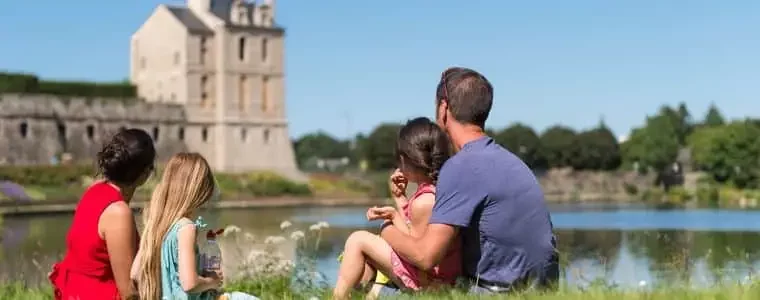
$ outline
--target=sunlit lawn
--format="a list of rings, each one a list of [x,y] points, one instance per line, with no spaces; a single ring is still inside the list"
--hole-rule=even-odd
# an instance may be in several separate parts
[[[403,295],[394,299],[510,299],[561,300],[588,299],[592,300],[601,299],[624,300],[644,299],[651,300],[680,299],[724,299],[729,300],[760,299],[760,283],[743,285],[726,285],[702,289],[694,289],[675,287],[663,288],[651,290],[632,290],[616,289],[601,287],[584,290],[564,287],[556,291],[543,293],[537,292],[531,292],[504,297],[504,295],[488,297],[467,294],[456,291],[449,291],[434,293],[426,293]],[[330,299],[329,289],[321,288],[314,288],[302,290],[297,292],[292,289],[290,280],[282,278],[243,281],[230,284],[227,289],[247,292],[256,295],[262,299]],[[0,287],[0,299],[53,299],[50,287],[27,288],[22,284],[5,284]],[[357,299],[362,298],[358,294]]]

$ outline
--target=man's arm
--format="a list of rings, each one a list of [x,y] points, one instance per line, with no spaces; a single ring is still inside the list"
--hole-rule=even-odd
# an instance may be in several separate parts
[[[454,226],[443,224],[428,224],[422,236],[418,238],[413,237],[402,232],[394,226],[385,226],[381,233],[381,237],[388,242],[391,247],[401,256],[408,260],[409,262],[423,270],[430,270],[444,258],[452,242],[455,241],[458,233],[458,228]]]
[[[459,241],[457,237],[460,229],[469,227],[476,209],[482,202],[485,196],[480,187],[476,174],[468,162],[451,158],[441,170],[436,187],[435,203],[428,221],[429,225],[423,227],[422,235],[417,238],[405,235],[391,226],[386,226],[380,234],[398,254],[423,270],[428,270],[439,263],[445,256],[451,244]]]

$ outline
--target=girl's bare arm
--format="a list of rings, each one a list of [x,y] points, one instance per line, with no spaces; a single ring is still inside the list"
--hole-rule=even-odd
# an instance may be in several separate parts
[[[431,216],[435,200],[435,195],[431,193],[426,193],[421,195],[413,201],[410,209],[411,211],[411,223],[409,229],[409,234],[413,237],[418,238],[422,236],[428,225]]]

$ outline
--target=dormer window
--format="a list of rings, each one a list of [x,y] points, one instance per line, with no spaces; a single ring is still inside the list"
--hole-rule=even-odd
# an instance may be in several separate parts
[[[250,24],[249,19],[248,8],[246,5],[245,1],[237,1],[237,3],[231,7],[230,15],[231,15],[233,19],[232,21],[238,25],[246,26]]]

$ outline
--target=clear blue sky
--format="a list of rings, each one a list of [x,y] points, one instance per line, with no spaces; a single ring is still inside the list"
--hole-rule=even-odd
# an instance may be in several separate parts
[[[703,0],[675,1],[648,0],[642,1],[577,0],[573,1],[460,1],[447,0],[383,1],[331,0],[327,1],[279,0],[276,20],[287,29],[286,51],[287,107],[292,137],[320,129],[341,137],[369,131],[381,121],[400,121],[419,115],[432,116],[435,85],[443,68],[453,65],[467,66],[483,72],[495,86],[495,103],[488,125],[496,128],[521,121],[541,130],[557,122],[580,129],[597,125],[601,115],[617,135],[626,135],[632,127],[641,125],[646,115],[654,113],[660,105],[686,101],[695,116],[701,118],[712,101],[730,118],[760,115],[760,0],[711,1]],[[22,1],[0,0],[0,69],[22,70],[57,79],[120,80],[128,77],[128,39],[158,3],[183,4],[176,0],[103,1],[89,0],[54,1],[50,0]]]

